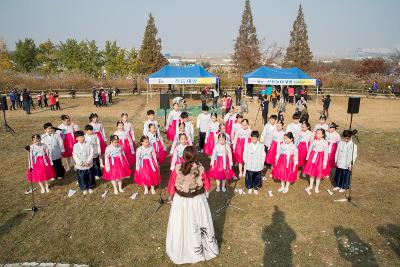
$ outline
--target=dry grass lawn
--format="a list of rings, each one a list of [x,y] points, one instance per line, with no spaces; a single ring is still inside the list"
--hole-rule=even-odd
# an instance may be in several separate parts
[[[400,101],[384,99],[361,99],[361,113],[354,116],[354,128],[359,129],[359,159],[354,170],[353,196],[358,208],[350,204],[333,201],[345,196],[338,193],[331,197],[325,190],[332,187],[329,180],[322,182],[320,194],[306,195],[304,191],[308,181],[300,178],[285,195],[277,192],[279,184],[269,179],[263,186],[259,195],[234,195],[232,183],[227,193],[210,192],[209,202],[221,250],[220,256],[199,266],[400,266],[400,195],[399,154],[400,150],[399,133]],[[83,196],[80,192],[68,199],[67,194],[68,189],[77,189],[75,174],[70,172],[64,180],[53,182],[50,194],[36,194],[37,204],[43,207],[33,220],[29,220],[30,214],[21,211],[31,206],[30,197],[23,194],[27,186],[24,176],[27,164],[27,156],[23,146],[30,143],[30,136],[34,133],[42,133],[42,124],[49,121],[58,126],[60,114],[67,113],[82,127],[88,122],[88,114],[96,110],[108,134],[112,132],[121,112],[128,112],[137,132],[141,132],[146,110],[158,107],[159,99],[155,95],[146,106],[145,96],[119,96],[111,107],[97,110],[92,104],[92,98],[62,99],[63,111],[34,110],[30,117],[19,111],[7,112],[8,121],[17,133],[14,137],[1,128],[0,137],[0,263],[21,262],[25,261],[83,263],[95,266],[172,266],[171,262],[165,252],[165,238],[170,206],[164,206],[155,216],[151,217],[158,198],[152,195],[143,196],[143,191],[130,181],[125,182],[126,192],[117,196],[110,194],[103,200],[100,195],[112,186],[99,181],[94,195]],[[340,131],[348,126],[347,98],[332,98],[331,119],[340,125]],[[321,104],[314,99],[309,106],[312,125],[316,123]],[[229,209],[220,213],[215,212],[233,195],[233,204],[244,210]],[[253,125],[258,108],[255,102],[250,104],[250,113],[245,115]],[[168,166],[163,166],[162,171],[164,197],[169,175]],[[289,106],[285,120],[289,122],[294,107]],[[139,192],[138,198],[134,201],[129,198],[133,192]],[[254,128],[261,129],[260,116]],[[274,197],[266,196],[269,190],[273,191]],[[239,181],[237,186],[244,187],[244,181]],[[201,160],[207,165],[206,159]]]

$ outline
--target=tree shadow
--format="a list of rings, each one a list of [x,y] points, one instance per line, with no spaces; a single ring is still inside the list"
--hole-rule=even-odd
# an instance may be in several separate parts
[[[367,243],[360,239],[360,237],[350,228],[345,228],[341,226],[334,227],[334,233],[338,245],[339,255],[344,259],[349,262],[350,262],[351,266],[359,267],[366,266],[378,266],[371,246]]]
[[[9,233],[12,229],[14,227],[20,224],[25,218],[27,214],[27,212],[21,212],[11,217],[13,218],[8,219],[4,224],[0,226],[0,238],[1,238]]]
[[[382,235],[389,244],[398,257],[400,257],[400,227],[397,225],[391,224],[387,224],[386,226],[382,225],[377,227],[377,231]]]
[[[263,260],[264,266],[293,266],[291,244],[296,238],[296,234],[294,230],[289,226],[285,219],[285,213],[276,206],[274,206],[274,212],[272,216],[272,223],[264,228],[262,234],[262,239],[265,244],[264,255]]]

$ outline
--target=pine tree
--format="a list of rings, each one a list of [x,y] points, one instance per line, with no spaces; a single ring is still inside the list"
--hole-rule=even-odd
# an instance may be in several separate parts
[[[287,47],[283,65],[287,67],[291,66],[295,66],[301,68],[306,68],[310,63],[313,57],[313,56],[308,44],[308,39],[307,26],[304,19],[304,15],[303,10],[300,4],[298,12],[297,17],[293,24],[293,28],[290,33],[291,39],[288,47]]]
[[[158,30],[155,25],[154,18],[150,13],[147,23],[139,55],[139,72],[146,74],[152,73],[157,71],[164,65],[168,64],[168,62],[161,52],[161,39],[157,37]]]
[[[132,49],[128,51],[128,72],[131,76],[132,75],[139,73],[139,64],[138,51],[134,48],[132,48]]]
[[[242,73],[248,72],[253,70],[258,67],[261,63],[261,59],[260,42],[257,37],[256,28],[253,23],[253,18],[251,10],[250,1],[246,0],[241,22],[241,25],[239,29],[239,34],[236,40],[234,47],[234,53],[232,59],[237,69]]]
[[[46,74],[53,73],[57,72],[57,62],[58,64],[57,50],[56,46],[50,41],[52,40],[48,40],[45,42],[40,44],[37,51],[36,58],[38,62],[40,65],[40,70],[41,72]]]

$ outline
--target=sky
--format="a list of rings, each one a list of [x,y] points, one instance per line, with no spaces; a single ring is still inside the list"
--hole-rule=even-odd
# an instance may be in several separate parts
[[[200,54],[228,54],[232,52],[234,41],[237,35],[244,6],[244,0],[106,0],[0,0],[0,38],[4,38],[10,51],[14,49],[16,41],[29,37],[39,43],[49,39],[57,43],[68,38],[95,40],[102,49],[106,40],[116,40],[119,46],[129,49],[133,47],[140,48],[142,38],[147,19],[150,12],[154,15],[164,53],[180,54],[185,53]],[[251,0],[252,11],[258,36],[264,42],[264,49],[274,42],[281,46],[286,47],[289,41],[289,34],[300,3],[302,4],[308,29],[310,47],[315,55],[331,55],[342,56],[362,48],[382,49],[389,51],[400,47],[400,0],[394,0],[278,0]]]

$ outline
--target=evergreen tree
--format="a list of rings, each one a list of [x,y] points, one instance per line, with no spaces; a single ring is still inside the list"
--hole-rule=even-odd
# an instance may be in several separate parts
[[[291,66],[295,66],[301,68],[306,68],[310,63],[313,57],[313,56],[308,44],[308,39],[307,26],[304,19],[304,15],[303,10],[300,4],[296,19],[293,24],[293,28],[290,33],[291,39],[288,47],[287,47],[283,65],[287,67]]]
[[[0,39],[0,70],[8,70],[12,68],[11,59],[11,58],[4,40],[2,39]]]
[[[30,72],[37,66],[36,53],[36,46],[33,40],[34,39],[26,38],[24,41],[20,40],[16,43],[16,48],[15,52],[13,56],[13,60],[15,65],[15,69],[18,71],[26,72]]]
[[[157,37],[158,30],[155,25],[154,18],[150,13],[147,23],[139,55],[139,72],[146,74],[152,73],[159,70],[164,65],[168,64],[168,62],[161,52],[161,39]]]
[[[91,41],[81,41],[80,45],[80,57],[81,59],[79,67],[80,72],[83,73],[87,74],[93,77],[98,77],[101,71],[102,61],[102,54],[99,50],[94,40]]]
[[[246,0],[244,10],[242,16],[241,24],[239,30],[239,34],[236,40],[234,47],[234,53],[232,59],[237,69],[242,73],[248,72],[253,70],[258,67],[261,63],[261,59],[260,42],[257,37],[256,28],[253,23],[253,18],[251,10],[250,1]]]
[[[40,71],[46,74],[55,73],[57,72],[58,64],[57,48],[49,39],[45,42],[40,44],[37,51],[36,58],[40,66]]]
[[[60,43],[58,47],[58,54],[60,65],[63,69],[68,71],[69,72],[78,72],[81,64],[82,57],[80,49],[80,45],[78,43],[75,39],[67,39],[65,43],[61,42]]]

